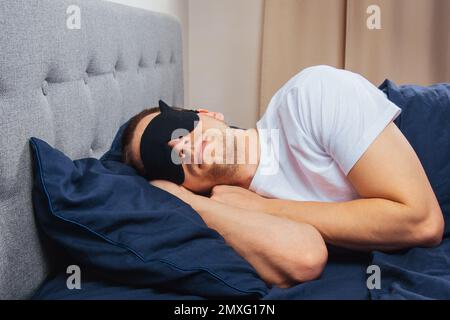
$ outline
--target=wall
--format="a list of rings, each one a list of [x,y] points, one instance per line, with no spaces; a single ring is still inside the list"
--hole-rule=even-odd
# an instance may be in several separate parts
[[[176,16],[180,19],[183,28],[185,101],[186,106],[194,108],[202,107],[223,112],[227,121],[231,124],[244,127],[253,127],[257,120],[259,107],[262,28],[264,0],[107,0],[115,2],[150,10],[168,13]]]
[[[185,105],[189,100],[189,81],[188,77],[189,73],[189,48],[188,44],[189,34],[189,9],[188,11],[189,4],[189,0],[105,0],[148,10],[167,13],[177,17],[180,21],[182,26],[183,46],[183,55],[184,77],[184,87]]]
[[[224,113],[227,121],[231,124],[244,127],[251,127],[255,125],[257,119],[259,106],[259,96],[263,8],[264,0],[189,0],[189,75],[190,95],[189,105],[196,107],[204,107]]]

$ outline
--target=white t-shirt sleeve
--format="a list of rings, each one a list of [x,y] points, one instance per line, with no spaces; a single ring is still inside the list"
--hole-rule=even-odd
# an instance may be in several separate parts
[[[331,67],[322,66],[313,68],[307,72],[303,86],[299,87],[300,92],[299,97],[303,116],[301,122],[308,122],[305,126],[316,141],[321,144],[322,149],[333,158],[346,176],[352,168],[372,143],[391,121],[395,120],[401,112],[400,108],[388,100],[385,94],[360,75],[348,71],[336,69]]]

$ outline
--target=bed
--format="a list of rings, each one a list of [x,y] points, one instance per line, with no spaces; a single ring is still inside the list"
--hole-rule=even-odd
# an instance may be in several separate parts
[[[0,146],[1,150],[0,165],[0,299],[17,299],[30,297],[48,274],[51,263],[45,252],[36,229],[31,198],[32,176],[28,139],[32,136],[39,136],[74,158],[89,157],[99,157],[109,149],[112,139],[119,126],[134,114],[162,99],[173,105],[183,105],[182,51],[180,23],[170,16],[97,0],[9,0],[0,2]],[[68,28],[74,13],[72,5],[80,7],[80,29]]]

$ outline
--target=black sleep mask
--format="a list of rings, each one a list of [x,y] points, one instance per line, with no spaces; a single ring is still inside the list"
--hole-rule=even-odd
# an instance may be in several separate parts
[[[189,132],[193,131],[199,121],[199,117],[196,111],[188,110],[176,110],[170,107],[164,102],[160,100],[159,103],[160,114],[150,121],[141,138],[140,151],[141,157],[145,170],[145,175],[148,180],[167,180],[180,185],[184,182],[185,176],[180,161],[177,161],[179,164],[173,162],[171,157],[172,155],[172,148],[168,145],[168,141],[181,136],[171,137],[175,130],[179,129],[183,129]]]

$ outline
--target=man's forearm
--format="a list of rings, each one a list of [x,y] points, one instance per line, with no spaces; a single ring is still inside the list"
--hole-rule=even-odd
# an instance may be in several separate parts
[[[384,250],[394,250],[424,243],[423,238],[416,228],[417,224],[421,222],[414,218],[416,216],[407,205],[384,199],[371,198],[373,199],[361,199],[345,202],[303,202],[273,199],[267,199],[265,206],[268,213],[296,221],[310,224],[317,228],[327,243],[358,250],[369,250],[373,249]]]
[[[326,262],[327,256],[326,247],[320,233],[312,226],[267,214],[229,206],[200,196],[194,196],[190,204],[201,216],[207,225],[219,232],[232,247],[256,269],[259,274],[266,282],[280,286],[285,287],[297,282],[311,280],[319,276]]]

